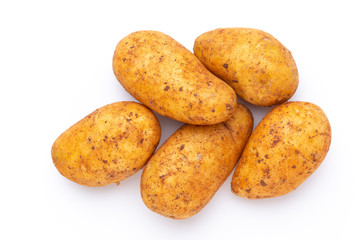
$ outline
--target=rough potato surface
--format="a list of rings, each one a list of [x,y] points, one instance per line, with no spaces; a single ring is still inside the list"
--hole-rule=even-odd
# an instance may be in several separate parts
[[[261,106],[272,106],[286,101],[292,97],[296,90],[298,85],[298,71],[294,60],[290,51],[285,48],[280,42],[271,35],[261,30],[246,28],[226,28],[222,29],[218,29],[204,33],[197,38],[194,45],[194,53],[207,68],[213,73],[233,87],[238,95],[245,100],[253,104]]]
[[[138,31],[127,36],[118,43],[113,58],[113,70],[116,77],[125,89],[134,97],[145,105],[160,114],[173,119],[191,124],[206,125],[215,124],[224,121],[232,115],[235,110],[237,101],[235,92],[231,87],[208,71],[202,63],[188,50],[172,38],[160,32],[154,31]]]
[[[244,146],[252,130],[253,120],[251,112],[246,108],[239,104],[234,114],[227,121],[215,125],[203,126],[186,124],[177,130],[158,150],[149,161],[143,171],[141,179],[141,195],[144,202],[148,208],[155,212],[167,217],[177,219],[184,219],[192,216],[199,212],[210,200],[231,173],[237,162]]]
[[[54,164],[60,173],[70,180],[83,185],[90,186],[101,186],[119,182],[139,171],[149,159],[156,148],[160,139],[161,132],[159,123],[155,115],[147,108],[139,103],[131,102],[119,102],[110,104],[96,110],[72,126],[57,138],[52,147],[51,152]]]
[[[305,102],[289,102],[280,105],[271,110],[258,125],[248,140],[233,176],[231,185],[233,193],[239,196],[251,199],[267,198],[279,196],[286,194],[294,190],[312,174],[317,169],[324,159],[329,149],[331,138],[331,129],[330,124],[324,112],[317,106],[311,103]]]

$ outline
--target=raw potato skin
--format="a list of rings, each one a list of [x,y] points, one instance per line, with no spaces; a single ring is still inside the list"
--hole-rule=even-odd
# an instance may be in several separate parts
[[[331,138],[331,129],[330,124],[324,112],[317,106],[311,103],[305,102],[289,102],[278,106],[271,110],[258,125],[250,137],[244,149],[243,153],[235,170],[231,184],[233,193],[244,198],[254,199],[269,198],[283,195],[289,193],[294,190],[302,183],[317,169],[324,159],[329,149]]]
[[[167,217],[177,219],[183,219],[191,217],[200,211],[211,199],[228,177],[234,168],[245,144],[252,131],[253,119],[251,112],[245,107],[238,104],[234,115],[224,122],[215,125],[203,126],[186,124],[177,130],[158,150],[149,161],[143,171],[141,179],[141,196],[146,206],[153,211]]]
[[[280,42],[271,35],[260,30],[247,28],[223,28],[204,33],[197,38],[194,45],[194,53],[207,68],[213,73],[233,87],[238,95],[245,100],[255,105],[264,106],[271,106],[285,102],[293,96],[298,86],[298,71],[294,60],[290,51],[285,48]]]
[[[52,146],[51,153],[55,166],[61,174],[70,180],[82,185],[95,187],[107,185],[113,183],[118,183],[139,171],[149,159],[159,143],[161,132],[160,125],[155,115],[147,108],[139,103],[131,102],[117,102],[105,106],[96,110],[75,124],[58,137]]]
[[[224,121],[230,117],[235,110],[237,101],[235,92],[231,87],[208,71],[198,59],[193,54],[180,44],[170,37],[160,32],[154,31],[138,31],[127,36],[118,43],[113,58],[113,70],[116,77],[121,84],[131,95],[144,104],[161,115],[186,123],[202,125],[209,125],[218,123]]]

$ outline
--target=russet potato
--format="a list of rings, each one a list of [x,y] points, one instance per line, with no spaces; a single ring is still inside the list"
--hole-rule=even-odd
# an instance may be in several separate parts
[[[186,124],[177,130],[158,150],[151,158],[144,169],[141,178],[141,196],[146,206],[153,211],[167,217],[177,219],[183,219],[191,217],[200,211],[211,199],[228,177],[234,168],[238,160],[244,146],[252,130],[253,124],[253,118],[251,113],[247,108],[242,105],[238,104],[235,113],[226,121],[218,124],[207,126],[203,126]]]
[[[114,183],[118,183],[139,171],[149,159],[159,143],[161,132],[160,125],[155,115],[147,108],[139,103],[131,102],[117,102],[105,106],[96,110],[72,126],[58,137],[52,146],[51,153],[55,166],[62,175],[70,180],[83,185],[90,186],[102,186]]]
[[[188,50],[176,41],[163,33],[155,31],[139,31],[131,34],[122,39],[117,45],[113,57],[113,70],[116,77],[125,89],[135,98],[156,112],[164,116],[186,123],[202,125],[209,125],[218,123],[224,121],[232,115],[236,107],[236,94],[231,87],[208,71],[200,61]]]
[[[224,28],[207,32],[201,35],[195,40],[194,49],[194,53],[207,68],[213,73],[233,87],[238,95],[245,100],[253,104],[261,106],[272,106],[286,101],[292,97],[297,88],[299,80],[297,67],[290,51],[285,48],[280,42],[271,35],[261,30],[246,28]]]
[[[294,190],[302,183],[317,169],[324,159],[328,152],[331,140],[331,127],[326,115],[319,107],[314,104],[306,102],[289,102],[280,105],[271,110],[261,121],[255,129],[247,142],[232,179],[232,192],[239,196],[252,199],[267,198],[279,196],[289,193]]]

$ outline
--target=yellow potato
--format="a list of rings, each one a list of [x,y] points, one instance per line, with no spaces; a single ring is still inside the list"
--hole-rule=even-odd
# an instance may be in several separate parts
[[[233,87],[238,95],[245,100],[253,104],[261,106],[272,106],[286,101],[292,97],[296,90],[298,85],[298,71],[294,60],[290,52],[276,39],[271,35],[260,30],[245,28],[226,28],[222,29],[218,29],[204,33],[197,38],[194,45],[194,53],[207,68],[213,73],[224,80]]]
[[[161,132],[159,123],[155,115],[147,108],[139,103],[131,102],[117,102],[105,106],[96,110],[72,126],[57,138],[52,147],[51,154],[56,167],[61,174],[70,180],[83,185],[90,186],[101,186],[119,182],[139,171],[148,160],[156,148],[160,139]]]
[[[177,130],[158,150],[149,161],[143,171],[141,179],[141,196],[146,206],[153,211],[167,217],[177,219],[184,219],[192,216],[199,212],[211,199],[227,178],[235,166],[238,160],[244,146],[252,130],[253,120],[251,112],[239,103],[235,112],[227,121],[215,125],[203,126],[186,124]]]
[[[317,169],[324,159],[329,149],[331,138],[331,129],[330,124],[324,112],[317,106],[311,103],[303,102],[289,102],[278,106],[271,110],[258,125],[248,140],[233,176],[231,185],[233,193],[239,196],[252,199],[276,197],[286,194],[294,190],[304,181]]]
[[[160,32],[154,31],[138,31],[127,36],[118,43],[113,58],[113,70],[116,77],[125,89],[134,97],[145,105],[160,114],[176,120],[192,124],[205,125],[215,124],[223,121],[230,117],[235,110],[237,100],[235,92],[231,87],[208,71],[198,59],[193,54],[180,44],[170,37]]]

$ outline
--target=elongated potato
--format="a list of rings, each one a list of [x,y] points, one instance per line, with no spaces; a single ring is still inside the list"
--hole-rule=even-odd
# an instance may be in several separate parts
[[[192,216],[199,212],[211,199],[227,178],[235,166],[238,160],[244,146],[252,130],[253,120],[251,112],[239,103],[234,114],[225,122],[209,126],[200,126],[186,124],[177,130],[158,150],[149,161],[143,171],[141,179],[141,196],[146,206],[153,211],[167,217],[177,219],[184,219]]]
[[[198,59],[193,54],[180,44],[170,37],[160,32],[154,31],[138,31],[127,36],[118,43],[113,58],[113,70],[116,77],[125,89],[134,97],[145,105],[160,114],[176,120],[192,124],[205,125],[215,124],[225,120],[231,116],[235,110],[236,104],[236,95],[234,91],[231,87],[208,71]]]
[[[330,124],[324,112],[317,106],[311,103],[303,102],[288,102],[276,107],[265,116],[255,129],[248,141],[233,176],[232,183],[232,190],[236,195],[247,198],[253,199],[274,197],[286,194],[294,190],[304,181],[317,169],[324,159],[329,149],[331,138],[331,129]]]
[[[240,28],[226,28],[224,29],[218,29],[204,33],[197,38],[194,45],[194,53],[207,68],[213,73],[224,80],[233,87],[238,95],[245,100],[253,104],[263,106],[272,106],[287,101],[296,91],[298,84],[298,71],[294,60],[290,52],[276,39],[271,35],[258,29]]]
[[[83,185],[90,186],[101,186],[119,182],[132,175],[142,168],[151,156],[158,144],[161,134],[160,125],[155,115],[147,108],[139,103],[131,102],[117,102],[105,106],[93,112],[75,124],[58,137],[52,146],[51,153],[55,166],[61,174],[70,180]]]

